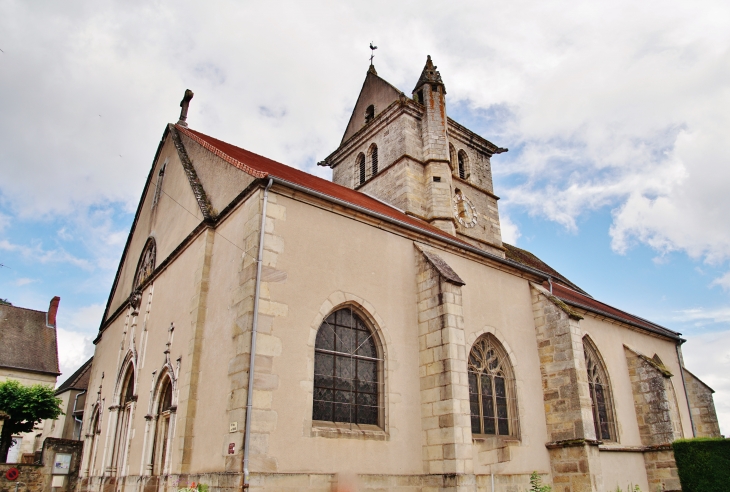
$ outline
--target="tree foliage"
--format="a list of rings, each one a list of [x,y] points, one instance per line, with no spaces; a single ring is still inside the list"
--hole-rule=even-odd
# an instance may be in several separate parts
[[[12,440],[13,435],[32,431],[35,424],[39,423],[45,419],[56,419],[63,413],[60,407],[61,400],[55,397],[53,387],[40,384],[25,386],[14,380],[9,380],[0,383],[0,409],[10,416],[5,422],[0,437],[0,463],[5,462]]]

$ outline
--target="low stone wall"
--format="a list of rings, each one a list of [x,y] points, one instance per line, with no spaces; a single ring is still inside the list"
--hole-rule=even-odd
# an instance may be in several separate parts
[[[0,466],[0,492],[14,492],[16,483],[21,482],[17,492],[44,492],[46,477],[43,465],[30,464],[2,463]],[[13,481],[7,480],[5,477],[7,471],[12,468],[16,468],[19,472],[19,477]]]

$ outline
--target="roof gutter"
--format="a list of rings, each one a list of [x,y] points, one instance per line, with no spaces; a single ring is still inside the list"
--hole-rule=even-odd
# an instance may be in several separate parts
[[[280,178],[270,176],[273,182],[290,188],[337,204],[344,207],[378,219],[383,221],[446,243],[502,264],[531,274],[543,280],[547,280],[551,277],[540,271],[512,261],[502,258],[460,241],[446,237],[399,220],[394,218],[351,203],[341,199],[334,197]]]

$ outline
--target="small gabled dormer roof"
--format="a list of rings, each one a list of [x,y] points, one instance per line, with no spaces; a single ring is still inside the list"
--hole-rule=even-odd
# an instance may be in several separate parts
[[[440,72],[436,70],[437,68],[433,63],[430,56],[428,54],[426,63],[419,79],[413,91],[414,93],[422,86],[426,84],[434,84],[441,85],[445,90],[445,86],[440,76]],[[444,94],[446,93],[444,89]]]

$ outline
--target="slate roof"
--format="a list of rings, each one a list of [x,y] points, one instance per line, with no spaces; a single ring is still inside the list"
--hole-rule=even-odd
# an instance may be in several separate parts
[[[503,246],[506,250],[506,257],[512,260],[543,272],[552,277],[554,281],[558,281],[585,295],[590,295],[580,288],[554,269],[545,263],[531,252],[503,242]]]
[[[57,343],[57,334],[55,328],[46,326],[46,312],[33,310],[9,305],[0,305],[0,367],[18,369],[34,372],[55,375],[60,375],[58,362]]]
[[[86,390],[88,387],[91,372],[90,371],[93,360],[93,356],[88,360],[58,387],[55,393],[57,395],[69,390]]]
[[[275,177],[281,180],[297,185],[369,210],[442,237],[451,241],[455,241],[471,248],[471,245],[435,227],[424,221],[408,215],[399,210],[356,190],[351,189],[291,167],[185,127],[175,125],[176,130],[186,135],[209,151],[235,167],[257,178]],[[594,299],[586,292],[530,252],[503,242],[508,262],[545,274],[553,279],[553,295],[570,305],[601,315],[656,334],[678,339],[680,334],[644,319],[613,307]]]

